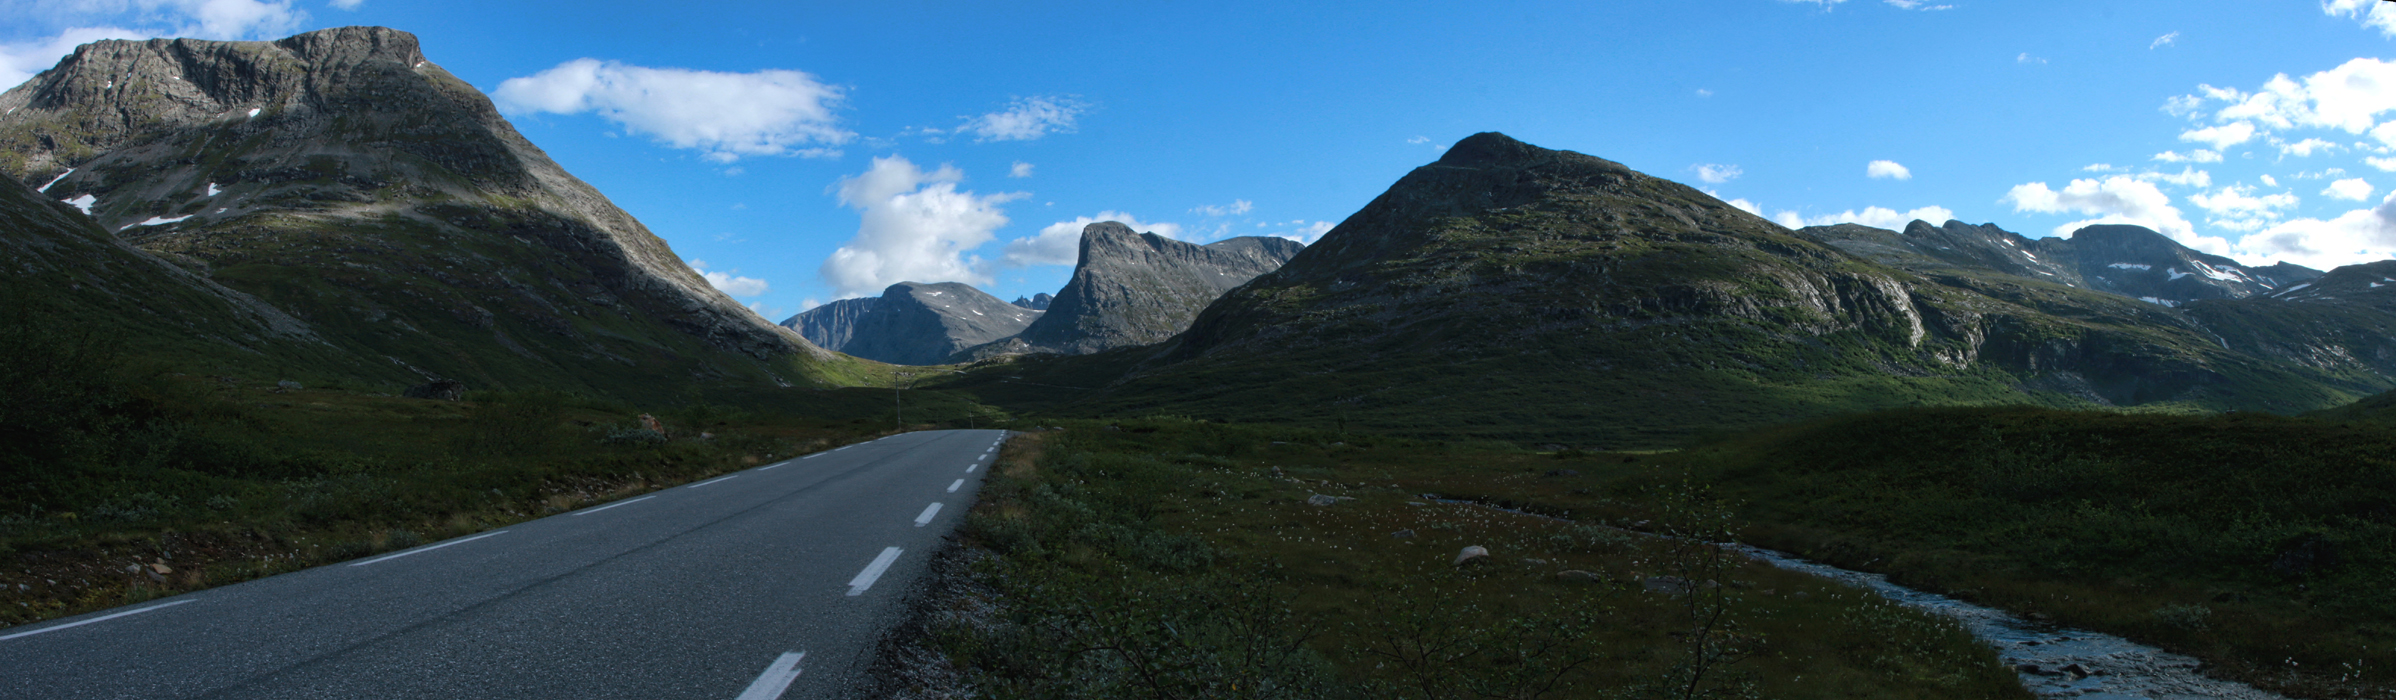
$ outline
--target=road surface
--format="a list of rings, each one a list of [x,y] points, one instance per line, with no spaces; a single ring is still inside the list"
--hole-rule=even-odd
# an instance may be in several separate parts
[[[0,630],[0,698],[54,700],[89,698],[597,698],[758,700],[829,697],[862,674],[878,636],[903,613],[901,598],[969,505],[1004,431],[927,431],[898,435],[420,547],[60,620]]]

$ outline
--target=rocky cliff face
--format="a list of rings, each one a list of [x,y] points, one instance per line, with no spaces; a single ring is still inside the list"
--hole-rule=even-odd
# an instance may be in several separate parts
[[[1044,311],[1048,309],[1053,301],[1054,297],[1046,293],[1039,293],[1027,298],[1020,296],[1012,304],[1027,309]]]
[[[312,32],[275,42],[103,41],[81,47],[57,66],[0,98],[0,171],[85,210],[107,230],[283,308],[319,328],[404,362],[486,387],[639,372],[788,382],[831,355],[750,313],[684,266],[665,243],[517,134],[481,93],[425,59],[412,35],[388,28],[353,27]]]
[[[1957,275],[1884,266],[1747,214],[1696,190],[1587,155],[1542,149],[1491,132],[1460,141],[1437,162],[1417,169],[1283,266],[1221,297],[1182,333],[1083,404],[1102,408],[1359,424],[1422,434],[1500,436],[1579,434],[1597,445],[1659,444],[1699,428],[1776,423],[1830,413],[1919,404],[2036,402],[2057,405],[2184,403],[2206,406],[2309,408],[2355,395],[2329,375],[2256,360],[2226,348],[2196,320],[2163,306],[2014,275]],[[1957,252],[1881,239],[1888,250],[1949,267],[1999,265],[2066,278],[2075,268],[2030,254]],[[1960,225],[1915,233],[1994,250],[2019,246],[2000,230]],[[2265,396],[2243,391],[2259,385],[2291,387]]]
[[[1015,335],[1040,317],[1042,313],[1004,302],[964,283],[898,283],[887,288],[881,297],[843,300],[801,313],[782,323],[823,347],[859,357],[895,364],[918,365],[939,364],[960,350]]]
[[[1017,336],[964,352],[958,359],[978,359],[1024,353],[1086,354],[1111,349],[1159,342],[1182,331],[1197,314],[1221,294],[1280,266],[1305,246],[1281,238],[1239,237],[1201,246],[1135,231],[1117,222],[1097,222],[1084,227],[1075,274],[1039,318]]]

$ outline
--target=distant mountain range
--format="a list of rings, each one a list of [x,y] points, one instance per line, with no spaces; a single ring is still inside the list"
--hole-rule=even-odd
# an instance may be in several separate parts
[[[2061,406],[2162,406],[2295,412],[2335,405],[2396,386],[2396,286],[2370,287],[2379,264],[2317,273],[2290,265],[2249,269],[2131,227],[2095,227],[2070,240],[2029,241],[1991,226],[1913,224],[1903,233],[1853,226],[1790,231],[1696,190],[1587,155],[1532,146],[1487,132],[1458,142],[1436,162],[1417,169],[1280,268],[1224,295],[1169,342],[1082,358],[1018,363],[957,384],[1002,400],[1026,400],[1025,385],[1095,387],[1083,393],[1034,401],[1094,413],[1135,412],[1364,426],[1429,436],[1522,439],[1563,436],[1606,447],[1672,444],[1692,432],[1766,425],[1843,412],[1925,404],[2032,403]]]
[[[952,282],[928,284],[903,282],[887,287],[881,296],[834,301],[796,315],[782,323],[826,349],[892,364],[919,365],[941,364],[959,350],[1015,335],[1041,316],[1041,312],[1001,301],[967,284]]]
[[[892,285],[880,298],[839,300],[796,315],[782,323],[823,347],[876,361],[916,365],[966,362],[1033,353],[1077,355],[1162,341],[1185,329],[1198,312],[1222,293],[1281,265],[1304,246],[1280,237],[1237,237],[1201,246],[1147,233],[1138,233],[1117,222],[1097,222],[1084,227],[1073,277],[1056,297],[1044,293],[1009,304],[960,283]]]
[[[658,380],[809,385],[821,382],[835,356],[758,317],[709,285],[641,224],[553,162],[506,123],[482,93],[426,59],[411,34],[383,28],[353,27],[312,32],[273,42],[103,41],[82,46],[56,66],[0,97],[0,171],[88,214],[102,228],[205,279],[279,310],[358,361],[316,370],[402,384],[438,375],[485,387],[553,386],[615,393],[674,390]]]

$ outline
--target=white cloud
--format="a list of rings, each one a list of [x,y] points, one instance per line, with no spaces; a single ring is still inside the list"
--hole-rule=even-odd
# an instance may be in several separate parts
[[[2330,220],[2305,218],[2283,222],[2241,240],[2238,252],[2244,257],[2261,260],[2283,260],[2319,269],[2323,269],[2396,257],[2396,192],[2392,192],[2375,208],[2352,210]]]
[[[2365,157],[2365,163],[2383,171],[2396,172],[2396,157]]]
[[[1874,160],[1867,164],[1867,177],[1876,179],[1887,178],[1899,180],[1911,180],[1910,170],[1901,164],[1887,160]]]
[[[1713,96],[1715,94],[1713,90],[1703,88],[1695,89],[1695,94],[1701,98]]]
[[[685,261],[695,271],[700,272],[702,276],[712,287],[729,295],[737,297],[752,297],[764,294],[770,289],[768,283],[762,279],[735,276],[738,272],[737,268],[730,273],[705,270],[707,264],[704,260],[694,260]],[[758,307],[752,305],[753,310]]]
[[[2210,194],[2202,193],[2189,196],[2189,201],[2217,217],[2257,217],[2276,218],[2279,210],[2292,208],[2299,203],[2298,197],[2289,193],[2280,193],[2255,196],[2252,188],[2236,185],[2230,185]]]
[[[2256,128],[2252,123],[2241,121],[2228,124],[2186,131],[2179,136],[2179,140],[2209,144],[2217,151],[2251,140],[2256,134]]]
[[[346,10],[358,10],[362,5],[364,0],[329,0],[328,4],[334,8]]]
[[[2159,153],[2152,158],[2156,160],[2169,163],[2185,163],[2189,162],[2202,163],[2221,162],[2223,159],[2220,152],[2202,149],[2196,149],[2185,155],[2170,151]]]
[[[2183,172],[2176,174],[2161,172],[2151,172],[2139,174],[2138,179],[2153,182],[2162,182],[2183,187],[2205,188],[2211,186],[2211,180],[2209,172],[2196,170],[2191,167],[2184,167]]]
[[[2273,176],[2266,174],[2259,176],[2260,181],[2264,183],[2267,186],[2278,187],[2279,183]]]
[[[1781,2],[1801,4],[1817,4],[1827,11],[1846,0],[1780,0]]]
[[[2298,126],[2339,129],[2357,135],[2372,127],[2378,114],[2396,109],[2396,63],[2358,57],[2332,69],[2306,76],[2300,81],[2283,74],[2276,75],[2254,94],[2202,85],[2203,100],[2229,102],[2213,116],[2220,121],[2251,120],[2276,129],[2286,129]]]
[[[2102,173],[2127,171],[2129,168],[2103,163],[2097,163],[2082,167],[2083,172],[2093,172]]]
[[[2340,148],[2337,144],[2317,138],[2309,138],[2293,143],[2284,143],[2277,145],[2283,155],[2293,155],[2299,157],[2309,157],[2316,152],[2334,150]]]
[[[1045,227],[1036,235],[1008,241],[1002,252],[1002,263],[1011,267],[1038,265],[1071,265],[1077,262],[1081,232],[1090,224],[1105,221],[1118,222],[1138,232],[1151,233],[1178,240],[1183,236],[1180,224],[1140,222],[1134,215],[1118,211],[1103,211],[1094,216],[1079,217],[1071,221],[1058,222]]]
[[[2377,29],[2387,36],[2396,38],[2396,9],[2391,9],[2390,4],[2376,0],[2325,0],[2322,4],[2323,11],[2330,16],[2352,17],[2360,21],[2365,27]]]
[[[2175,44],[2176,40],[2181,34],[2177,31],[2173,31],[2157,38],[2150,43],[2150,50]]]
[[[1250,200],[1239,199],[1227,205],[1207,205],[1194,208],[1190,212],[1213,217],[1217,217],[1246,214],[1253,210],[1253,204]]]
[[[1025,192],[983,195],[955,190],[964,173],[951,165],[927,173],[901,156],[875,158],[866,173],[842,179],[836,188],[841,202],[860,213],[861,225],[856,236],[826,259],[818,272],[842,298],[877,294],[888,285],[903,281],[986,284],[991,280],[982,261],[964,253],[991,241],[995,230],[1009,222],[999,205],[1028,196]]]
[[[1954,9],[1954,5],[1932,5],[1926,4],[1926,0],[1884,0],[1886,4],[1905,10],[1932,11]]]
[[[595,113],[634,132],[646,133],[673,147],[704,151],[709,159],[727,163],[744,156],[786,155],[828,157],[840,155],[832,147],[849,142],[856,134],[839,127],[833,112],[844,94],[840,88],[822,83],[807,73],[791,70],[767,70],[750,73],[731,73],[670,68],[651,68],[586,58],[570,61],[534,75],[505,80],[493,94],[501,109],[514,113]]]
[[[1035,166],[1031,163],[1020,161],[1015,161],[1011,166],[1008,177],[1013,178],[1027,178],[1033,175]]]
[[[1037,96],[1026,98],[1016,98],[1006,110],[968,119],[958,128],[957,132],[976,134],[976,141],[1025,141],[1038,139],[1051,133],[1070,133],[1075,130],[1077,117],[1088,109],[1087,104],[1072,96]]]
[[[1725,203],[1729,204],[1735,208],[1760,217],[1766,216],[1760,206],[1746,199],[1741,198],[1726,201]],[[1708,194],[1713,195],[1710,191]]]
[[[1701,181],[1713,184],[1720,184],[1739,177],[1743,175],[1743,171],[1738,165],[1708,164],[1699,164],[1691,166]]]
[[[2025,52],[2017,55],[2017,63],[2026,64],[2044,64],[2048,63],[2048,59],[2035,57]]]
[[[2145,226],[2199,250],[2217,252],[2227,250],[2227,242],[2217,238],[2197,237],[2193,227],[2170,202],[2170,198],[2152,183],[2121,175],[2113,175],[2101,180],[2075,179],[2059,192],[2042,182],[2016,185],[1999,201],[2012,204],[2017,212],[2094,214],[2097,218],[2067,223],[2054,228],[2055,236],[2067,236],[2085,226],[2099,224],[2131,224]]]
[[[2334,181],[2322,193],[2333,198],[2354,201],[2363,201],[2368,199],[2375,189],[2373,185],[2360,178],[2352,178]]]

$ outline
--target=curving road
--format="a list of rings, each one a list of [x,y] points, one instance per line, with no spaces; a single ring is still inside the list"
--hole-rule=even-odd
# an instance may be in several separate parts
[[[911,432],[417,548],[0,632],[0,698],[598,698],[758,700],[829,697],[860,675],[880,634],[902,614],[901,597],[969,505],[1004,431]]]

